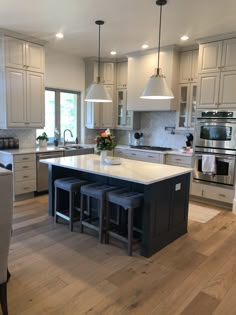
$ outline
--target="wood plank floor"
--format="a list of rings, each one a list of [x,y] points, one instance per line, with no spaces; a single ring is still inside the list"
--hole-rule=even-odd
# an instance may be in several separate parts
[[[15,203],[14,220],[14,231],[10,249],[9,266],[12,276],[8,286],[9,315],[22,314],[26,315],[49,314],[89,314],[93,315],[104,314],[124,314],[193,315],[197,314],[206,315],[212,314],[219,315],[236,314],[236,216],[228,211],[223,211],[205,225],[190,220],[188,233],[147,260],[139,255],[137,250],[132,257],[127,257],[125,247],[99,244],[94,236],[86,233],[82,234],[78,233],[78,227],[73,233],[69,232],[67,224],[53,224],[52,219],[47,216],[47,195],[28,200]]]

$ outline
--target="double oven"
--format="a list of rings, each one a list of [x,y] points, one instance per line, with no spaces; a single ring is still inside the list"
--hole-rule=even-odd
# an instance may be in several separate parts
[[[236,138],[236,111],[211,110],[213,111],[201,111],[197,112],[194,152],[195,152],[193,181],[201,182],[234,189],[235,184]],[[206,155],[214,156],[215,169],[214,173],[204,172],[203,169],[203,160]]]

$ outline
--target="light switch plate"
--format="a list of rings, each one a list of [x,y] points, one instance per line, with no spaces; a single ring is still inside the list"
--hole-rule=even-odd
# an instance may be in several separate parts
[[[175,185],[175,191],[181,190],[181,183],[179,183]]]

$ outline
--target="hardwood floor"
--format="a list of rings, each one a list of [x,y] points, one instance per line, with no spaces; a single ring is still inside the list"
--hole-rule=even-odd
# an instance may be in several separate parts
[[[125,247],[99,244],[95,237],[86,233],[80,234],[77,227],[72,234],[65,224],[53,224],[52,218],[47,216],[47,195],[28,200],[15,203],[14,228],[10,251],[9,266],[12,275],[8,287],[9,315],[64,314],[123,314],[193,315],[197,314],[206,315],[212,314],[217,315],[236,314],[236,216],[228,211],[223,211],[209,222],[205,224],[189,221],[189,232],[185,235],[148,259],[139,256],[138,251],[134,252],[134,257],[127,257]]]

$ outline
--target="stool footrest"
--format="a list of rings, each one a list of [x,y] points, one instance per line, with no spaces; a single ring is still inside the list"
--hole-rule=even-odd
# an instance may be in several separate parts
[[[82,225],[87,227],[96,231],[99,231],[99,227],[96,226],[92,224],[85,221],[82,221],[81,223]]]

